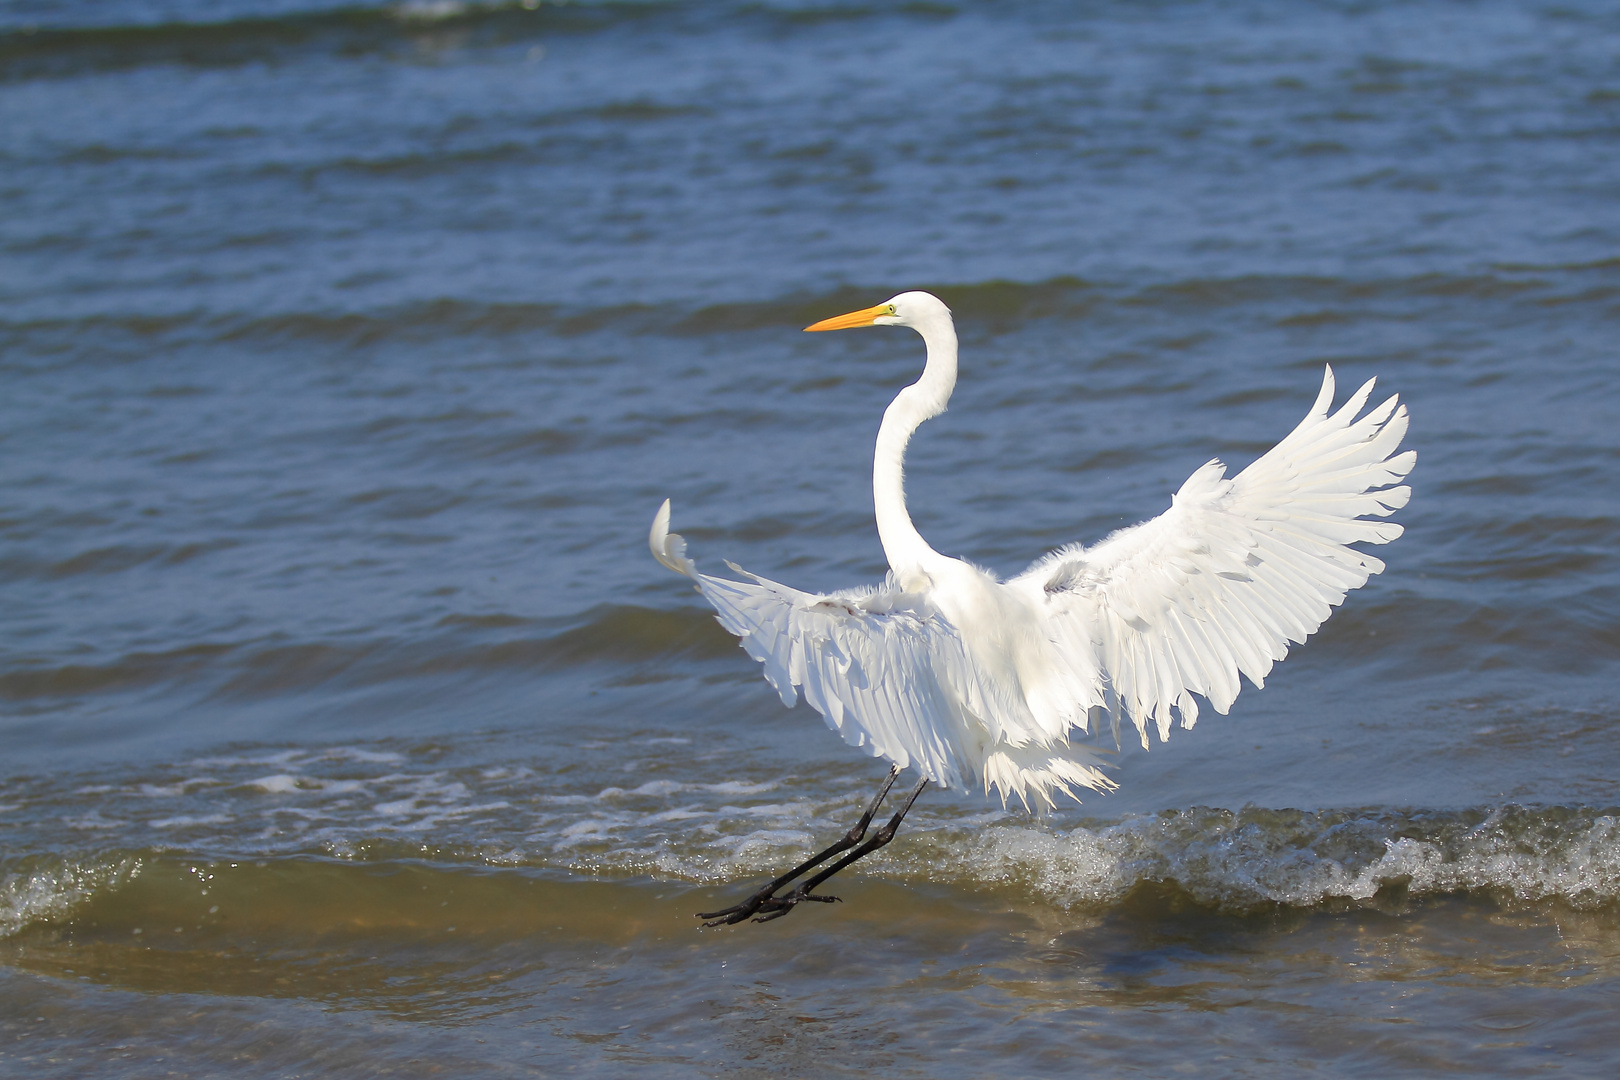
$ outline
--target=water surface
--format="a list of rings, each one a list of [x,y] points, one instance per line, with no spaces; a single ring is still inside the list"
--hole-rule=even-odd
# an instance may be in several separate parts
[[[624,1075],[1052,1075],[1610,1075],[1620,1056],[1620,664],[1620,393],[1620,20],[1602,4],[869,5],[52,2],[0,2],[0,780],[0,1064],[30,1076]],[[691,913],[726,904],[845,829],[883,770],[775,696],[687,587],[647,557],[645,530],[663,497],[706,570],[726,559],[807,589],[860,584],[883,573],[868,491],[871,444],[885,401],[920,370],[920,344],[904,331],[802,336],[801,326],[911,288],[936,291],[957,313],[964,369],[952,410],[917,435],[908,468],[913,515],[935,548],[1011,574],[1050,548],[1148,518],[1210,456],[1241,468],[1298,422],[1330,363],[1344,393],[1371,376],[1410,404],[1419,462],[1389,566],[1229,714],[1117,759],[1118,792],[1037,820],[968,792],[929,792],[894,846],[838,884],[843,901],[766,925],[699,933]]]

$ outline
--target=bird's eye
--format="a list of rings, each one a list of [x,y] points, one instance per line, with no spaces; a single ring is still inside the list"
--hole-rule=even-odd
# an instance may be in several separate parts
[[[896,307],[892,304],[887,304],[887,314],[891,316],[896,315]]]

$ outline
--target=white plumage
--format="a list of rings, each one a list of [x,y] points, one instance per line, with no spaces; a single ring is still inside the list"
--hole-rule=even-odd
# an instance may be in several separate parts
[[[1191,729],[1201,697],[1224,715],[1239,692],[1240,673],[1259,687],[1290,644],[1303,642],[1353,590],[1384,568],[1382,561],[1349,545],[1389,543],[1403,527],[1383,519],[1407,503],[1415,451],[1397,452],[1409,419],[1394,395],[1361,416],[1375,382],[1371,379],[1334,412],[1331,368],[1309,413],[1287,437],[1233,479],[1217,459],[1194,471],[1159,518],[1118,532],[1089,548],[1077,544],[1051,553],[1005,583],[964,561],[939,555],[916,533],[904,504],[903,456],[911,435],[922,422],[942,411],[956,381],[957,343],[949,309],[929,293],[910,292],[869,309],[816,324],[810,330],[876,325],[911,326],[923,336],[929,354],[923,376],[891,402],[878,435],[874,464],[876,522],[892,571],[879,587],[809,594],[733,567],[743,582],[698,573],[680,536],[669,532],[670,503],[661,506],[649,535],[653,553],[663,565],[689,576],[790,707],[799,692],[847,742],[948,787],[973,782],[1029,805],[1082,789],[1113,789],[1098,751],[1070,739],[1110,717],[1116,742],[1122,717],[1133,723],[1145,748],[1151,728],[1167,740],[1175,717]]]

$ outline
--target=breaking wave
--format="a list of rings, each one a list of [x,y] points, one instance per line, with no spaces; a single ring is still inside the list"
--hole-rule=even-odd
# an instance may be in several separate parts
[[[1509,905],[1555,899],[1579,908],[1607,907],[1620,897],[1620,811],[1597,812],[1584,808],[1510,806],[1457,812],[1326,811],[1189,809],[1066,831],[1008,827],[960,837],[962,875],[972,880],[1010,885],[1064,908],[1116,904],[1143,883],[1175,885],[1201,903],[1231,911],[1271,905],[1307,908],[1395,896],[1414,899],[1460,893],[1485,893]],[[918,860],[917,872],[928,873],[926,860]]]
[[[15,868],[6,868],[0,874],[0,940],[8,937],[34,923],[66,920],[92,898],[118,888],[133,880],[142,870],[141,860],[131,856],[116,856],[108,860],[75,861],[36,857]]]
[[[277,904],[298,895],[301,876],[320,875],[343,904],[345,873],[369,880],[403,866],[456,876],[463,894],[489,890],[492,910],[521,882],[536,879],[617,887],[650,882],[690,886],[737,885],[778,871],[830,842],[850,824],[865,796],[865,773],[854,771],[710,782],[684,781],[706,749],[690,739],[661,736],[618,747],[626,761],[653,757],[670,765],[665,776],[630,786],[600,786],[539,765],[453,767],[440,760],[442,748],[251,749],[193,760],[172,774],[85,785],[66,795],[56,780],[13,781],[12,805],[95,855],[31,856],[0,865],[0,938],[32,926],[72,924],[90,904],[113,904],[136,876],[158,875],[141,886],[143,912],[196,901],[192,884],[247,864],[275,867]],[[1510,907],[1550,902],[1582,910],[1613,909],[1620,900],[1620,808],[1503,805],[1450,810],[1191,808],[1105,820],[1072,815],[1043,821],[946,796],[917,806],[896,844],[851,870],[851,876],[942,888],[961,897],[994,896],[1019,909],[1102,913],[1122,907],[1143,887],[1169,889],[1195,904],[1230,915],[1283,907],[1307,912],[1403,906],[1460,894]],[[241,915],[260,901],[245,887],[233,902]]]

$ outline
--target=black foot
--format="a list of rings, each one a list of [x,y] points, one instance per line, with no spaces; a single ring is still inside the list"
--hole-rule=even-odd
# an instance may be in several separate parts
[[[741,903],[718,911],[698,914],[706,927],[735,924],[753,917],[755,922],[765,922],[784,916],[800,903],[809,901],[825,903],[839,902],[837,897],[812,893],[813,889],[854,862],[890,842],[907,812],[928,783],[926,777],[916,785],[898,811],[869,841],[861,843],[873,817],[892,786],[900,770],[895,765],[856,825],[834,844],[765,885]],[[784,896],[776,896],[777,891],[828,859],[852,848],[856,849]]]

